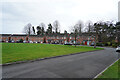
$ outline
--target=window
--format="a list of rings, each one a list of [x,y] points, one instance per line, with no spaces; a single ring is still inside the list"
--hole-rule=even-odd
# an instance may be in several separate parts
[[[94,39],[93,37],[92,39]]]

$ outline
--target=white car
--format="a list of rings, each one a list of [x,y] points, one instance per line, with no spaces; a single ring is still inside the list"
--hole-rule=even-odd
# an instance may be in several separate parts
[[[116,49],[116,52],[120,52],[120,47],[119,45]]]
[[[27,41],[23,41],[23,43],[27,43]]]
[[[13,40],[10,42],[14,43],[16,41]]]
[[[33,41],[29,41],[29,43],[33,43]]]

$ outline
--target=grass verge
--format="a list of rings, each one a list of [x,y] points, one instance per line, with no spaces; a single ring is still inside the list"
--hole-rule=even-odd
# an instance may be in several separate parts
[[[1,43],[2,45],[2,64],[7,63],[15,62],[18,61],[31,60],[39,58],[51,57],[56,56],[70,54],[72,53],[83,52],[96,50],[100,50],[104,48],[96,48],[84,46],[78,46],[75,48],[74,46],[62,45],[46,44],[38,44],[22,43]]]
[[[119,69],[120,65],[120,62],[119,64],[120,60],[119,60],[116,62],[111,66],[104,72],[99,76],[97,76],[99,77],[94,80],[108,80],[106,79],[111,80],[117,80],[118,79],[119,80],[120,78],[120,67]]]

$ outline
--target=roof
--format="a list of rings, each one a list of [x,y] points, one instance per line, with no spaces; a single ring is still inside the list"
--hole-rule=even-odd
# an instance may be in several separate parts
[[[58,37],[56,36],[61,37],[66,37],[71,36],[72,37],[76,34],[70,33],[72,34],[66,33],[67,34],[61,33],[51,33],[53,34],[43,35],[28,35],[32,37],[42,37],[46,36],[53,37]],[[28,36],[27,34],[0,34],[0,36],[13,36],[17,37],[18,36],[22,36],[23,37]],[[78,34],[77,36],[91,36],[96,34],[94,33],[83,33],[80,35]]]

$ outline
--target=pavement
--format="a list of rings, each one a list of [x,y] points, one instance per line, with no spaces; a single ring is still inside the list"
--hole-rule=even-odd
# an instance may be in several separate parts
[[[5,78],[93,78],[102,71],[108,66],[118,59],[119,57],[120,59],[120,53],[115,52],[115,48],[105,48],[105,50],[90,52],[88,52],[80,54],[73,55],[61,57],[50,59],[43,60],[39,61],[23,63],[19,64],[16,64],[5,66],[2,67],[2,77]]]

